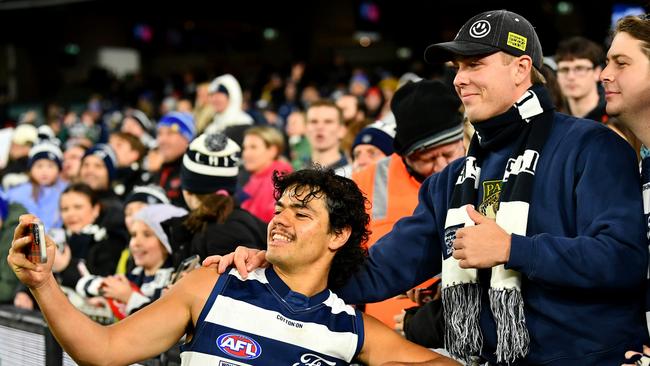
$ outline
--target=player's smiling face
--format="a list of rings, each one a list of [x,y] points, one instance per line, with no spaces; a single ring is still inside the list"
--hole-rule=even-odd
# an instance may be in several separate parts
[[[321,193],[306,199],[310,192],[309,188],[292,186],[287,188],[275,205],[275,214],[268,226],[267,232],[268,236],[267,260],[276,266],[293,269],[309,266],[327,256],[325,254],[330,252],[329,246],[336,236],[335,234],[330,232],[329,213],[326,206],[326,196]]]

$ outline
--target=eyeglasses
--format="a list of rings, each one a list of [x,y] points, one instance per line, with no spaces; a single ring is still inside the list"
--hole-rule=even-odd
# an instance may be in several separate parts
[[[573,72],[575,76],[580,77],[584,76],[588,73],[587,72],[592,70],[595,68],[592,66],[588,66],[578,65],[580,66],[568,67],[562,67],[558,68],[557,73],[559,75],[566,76],[571,72]]]

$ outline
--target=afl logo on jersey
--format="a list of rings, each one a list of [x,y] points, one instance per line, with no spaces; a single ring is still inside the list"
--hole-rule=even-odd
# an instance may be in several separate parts
[[[249,337],[234,333],[226,333],[228,334],[223,334],[217,338],[217,347],[223,352],[231,356],[242,359],[254,359],[260,356],[262,352],[260,345],[256,341]]]

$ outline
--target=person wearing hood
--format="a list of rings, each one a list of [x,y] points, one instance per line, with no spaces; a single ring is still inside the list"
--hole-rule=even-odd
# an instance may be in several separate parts
[[[209,95],[209,101],[216,113],[210,125],[206,126],[205,133],[211,133],[222,132],[241,146],[243,141],[243,132],[254,123],[253,118],[242,110],[243,96],[241,86],[235,77],[230,74],[224,74],[214,79],[211,83],[208,89]]]

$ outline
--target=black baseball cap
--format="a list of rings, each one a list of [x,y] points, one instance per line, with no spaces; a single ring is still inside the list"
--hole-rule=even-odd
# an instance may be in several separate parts
[[[451,60],[455,55],[470,56],[486,55],[500,51],[516,56],[526,55],[530,56],[536,69],[540,70],[543,64],[543,55],[541,45],[536,32],[530,22],[520,15],[506,10],[493,10],[478,14],[464,24],[453,41],[433,44],[425,50],[425,60],[430,63],[442,62]]]

